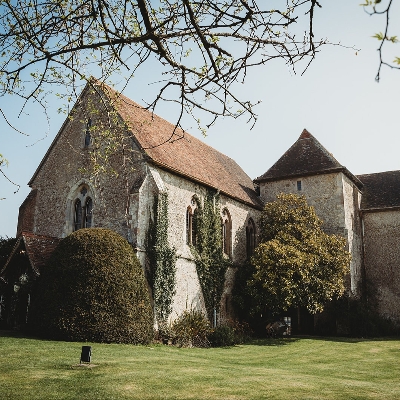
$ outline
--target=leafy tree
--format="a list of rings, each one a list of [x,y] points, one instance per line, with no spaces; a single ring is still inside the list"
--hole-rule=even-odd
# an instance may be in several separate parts
[[[321,228],[322,222],[316,215],[313,207],[308,205],[304,196],[300,196],[293,194],[279,194],[275,202],[267,203],[263,211],[260,224],[260,242],[251,261],[256,270],[248,283],[257,297],[257,302],[259,307],[267,306],[270,310],[277,312],[295,306],[304,306],[312,313],[322,311],[326,303],[335,298],[339,298],[345,291],[345,277],[348,272],[351,256],[345,249],[345,239],[339,236],[326,234]]]
[[[90,228],[78,230],[62,240],[52,255],[47,267],[41,270],[41,274],[32,292],[32,300],[29,318],[30,329],[41,336],[65,340],[128,343],[147,343],[153,338],[153,313],[143,271],[131,246],[125,239],[111,230],[100,228]]]

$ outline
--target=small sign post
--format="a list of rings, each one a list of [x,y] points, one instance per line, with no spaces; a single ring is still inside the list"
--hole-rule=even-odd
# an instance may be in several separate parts
[[[91,346],[82,346],[81,356],[80,360],[80,364],[83,362],[91,363]]]

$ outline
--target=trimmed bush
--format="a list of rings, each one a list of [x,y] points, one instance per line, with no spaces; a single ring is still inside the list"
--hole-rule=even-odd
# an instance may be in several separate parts
[[[222,325],[213,329],[212,333],[209,335],[209,339],[212,346],[215,347],[225,347],[232,346],[236,344],[236,340],[235,333],[233,327],[232,327],[228,325]]]
[[[248,324],[244,322],[240,322],[236,320],[229,320],[226,324],[218,326],[212,330],[208,338],[212,347],[226,347],[235,345],[245,343],[251,339],[252,332]]]
[[[143,271],[134,252],[128,242],[118,234],[110,230],[99,228],[80,229],[62,240],[50,259],[47,267],[43,269],[32,296],[32,307],[30,315],[30,325],[33,331],[41,336],[64,340],[125,343],[147,343],[153,338],[153,313]]]
[[[192,310],[190,311],[184,311],[172,324],[171,329],[171,333],[174,343],[181,346],[194,347],[209,347],[209,342],[207,338],[211,331],[211,327],[207,318],[202,312]]]

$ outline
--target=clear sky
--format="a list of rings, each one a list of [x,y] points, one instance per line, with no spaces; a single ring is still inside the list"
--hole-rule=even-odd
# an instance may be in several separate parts
[[[251,130],[245,119],[239,120],[222,119],[209,130],[206,138],[194,129],[188,131],[236,161],[253,180],[268,170],[297,139],[305,127],[334,155],[337,160],[354,174],[361,174],[400,169],[400,131],[399,119],[400,71],[383,68],[380,84],[374,81],[378,65],[377,40],[370,37],[375,33],[384,29],[384,19],[377,17],[369,17],[359,5],[360,0],[321,0],[322,8],[317,10],[315,16],[315,36],[356,48],[361,51],[335,46],[325,46],[304,75],[294,74],[280,61],[272,62],[252,72],[240,89],[244,95],[263,102],[255,109],[259,117],[255,127]],[[11,130],[0,117],[0,152],[11,162],[5,171],[12,180],[22,186],[17,193],[13,195],[14,187],[0,175],[0,198],[6,198],[0,201],[0,236],[15,236],[19,207],[29,192],[27,184],[61,126],[65,116],[57,114],[58,105],[56,99],[48,99],[51,105],[49,109],[50,127],[41,109],[31,107],[18,118],[17,105],[13,99],[0,98],[0,107],[6,111],[12,123],[31,136],[26,137]],[[146,88],[140,79],[133,79],[124,94],[139,103],[146,97]],[[395,1],[391,21],[393,29],[400,26],[400,1]],[[169,120],[168,110],[160,108],[157,113]],[[394,45],[395,54],[400,57],[400,45]],[[58,207],[54,203],[47,207]],[[150,65],[147,73],[152,72]]]

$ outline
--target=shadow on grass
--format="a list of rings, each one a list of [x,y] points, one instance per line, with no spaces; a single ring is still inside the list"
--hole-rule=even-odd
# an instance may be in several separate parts
[[[16,338],[25,339],[29,339],[41,341],[60,341],[47,338],[45,338],[33,335],[26,332],[15,330],[1,330],[0,328],[0,337]]]
[[[355,337],[337,336],[339,337],[331,336],[327,337],[319,336],[302,336],[303,338],[307,338],[315,340],[328,341],[334,342],[349,343],[371,342],[388,341],[399,341],[400,337],[390,336],[384,337],[386,336],[380,337]]]
[[[281,338],[263,338],[255,339],[250,342],[246,343],[246,345],[259,346],[281,346],[288,345],[292,344],[296,342],[301,339],[294,337],[283,337]]]
[[[255,339],[245,344],[247,345],[254,346],[280,346],[289,345],[305,339],[324,341],[328,342],[351,343],[369,342],[390,341],[399,341],[400,337],[386,337],[366,338],[344,337],[332,337],[334,336],[326,337],[321,336],[301,335],[297,335],[295,336],[279,338],[263,338]]]

